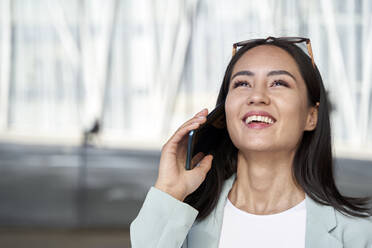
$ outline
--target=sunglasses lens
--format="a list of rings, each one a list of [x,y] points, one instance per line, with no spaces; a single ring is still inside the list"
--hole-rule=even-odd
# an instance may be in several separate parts
[[[244,46],[250,43],[259,42],[257,41],[261,41],[264,39],[252,39],[254,40],[249,40],[243,41],[236,43],[236,46],[239,47]]]
[[[302,42],[306,40],[305,38],[297,37],[285,37],[281,38],[278,38],[278,40],[281,40],[294,43],[298,43]]]

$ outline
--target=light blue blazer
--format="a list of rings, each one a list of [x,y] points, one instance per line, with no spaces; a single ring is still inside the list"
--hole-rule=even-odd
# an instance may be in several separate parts
[[[218,248],[222,225],[224,208],[228,194],[237,175],[235,174],[225,181],[218,203],[216,207],[207,218],[202,221],[195,221],[198,213],[198,211],[189,205],[174,198],[168,194],[154,187],[149,190],[143,205],[138,215],[130,225],[130,235],[132,248]],[[319,204],[306,195],[305,200],[307,213],[306,220],[305,248],[372,248],[372,218],[364,218],[348,217],[337,211],[332,207]],[[249,243],[243,246],[249,248]]]

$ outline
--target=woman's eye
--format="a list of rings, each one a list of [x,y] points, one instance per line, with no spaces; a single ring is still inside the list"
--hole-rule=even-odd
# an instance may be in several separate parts
[[[273,82],[272,85],[273,86],[283,86],[288,87],[288,83],[285,82],[281,80],[277,80]]]
[[[248,82],[244,81],[238,81],[234,83],[234,88],[241,86],[247,86],[250,84]]]

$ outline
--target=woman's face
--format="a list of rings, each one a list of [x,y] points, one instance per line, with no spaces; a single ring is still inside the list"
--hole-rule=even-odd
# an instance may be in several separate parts
[[[237,148],[242,151],[295,151],[304,131],[315,129],[317,118],[317,112],[315,108],[308,106],[307,91],[304,80],[295,61],[288,52],[278,47],[271,45],[260,45],[249,50],[238,60],[234,67],[230,81],[229,89],[225,104],[227,128],[232,141]]]

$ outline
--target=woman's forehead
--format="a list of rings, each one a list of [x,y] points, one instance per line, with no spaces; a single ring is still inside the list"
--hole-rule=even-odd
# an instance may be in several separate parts
[[[260,45],[250,49],[241,56],[234,66],[233,70],[233,74],[239,71],[244,69],[257,70],[264,70],[283,69],[288,70],[299,75],[300,74],[298,66],[296,62],[292,56],[285,50],[279,47],[272,45]]]

